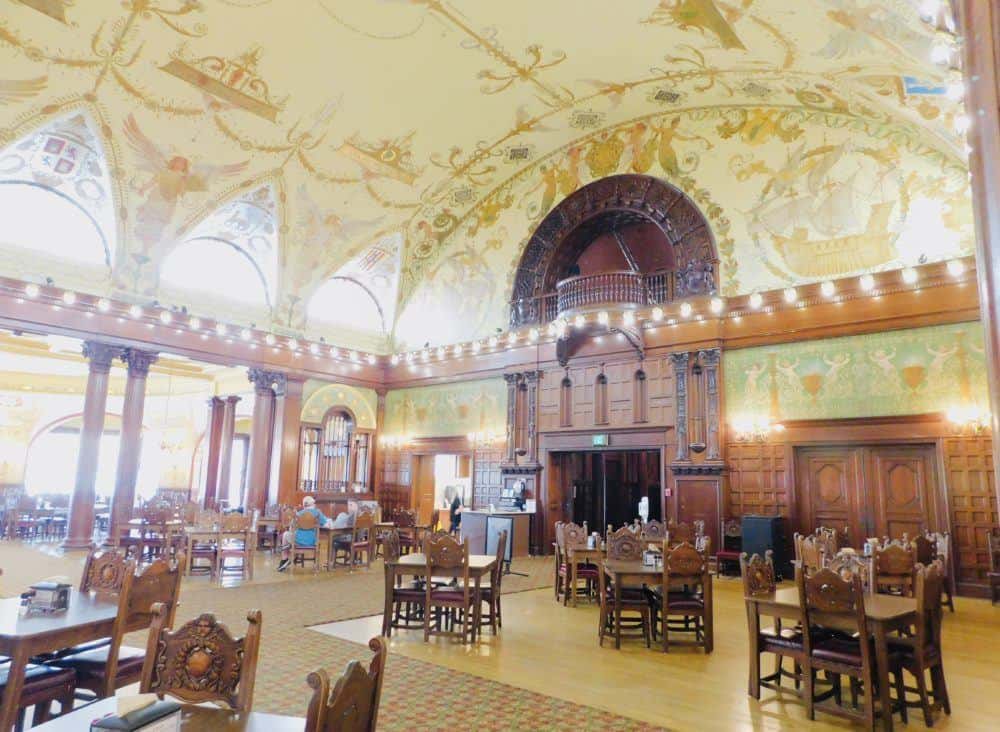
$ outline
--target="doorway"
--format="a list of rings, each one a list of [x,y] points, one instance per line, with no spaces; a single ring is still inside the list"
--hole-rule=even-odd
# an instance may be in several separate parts
[[[631,451],[600,451],[550,452],[550,477],[559,483],[554,493],[562,497],[562,505],[550,507],[553,524],[556,520],[571,521],[581,525],[586,522],[590,530],[603,533],[608,524],[617,527],[633,521],[639,514],[640,499],[646,498],[648,502],[648,519],[662,520],[659,450],[635,450]]]
[[[413,484],[411,494],[411,508],[416,511],[419,524],[430,525],[437,513],[440,527],[447,529],[450,523],[450,506],[457,496],[461,507],[470,507],[472,502],[471,487],[471,456],[467,454],[440,453],[414,456]]]
[[[936,453],[933,445],[826,446],[796,448],[796,504],[798,509],[800,533],[809,533],[819,526],[836,527],[848,546],[858,547],[869,537],[901,538],[904,533],[911,537],[925,530],[947,531],[947,517],[938,483]]]

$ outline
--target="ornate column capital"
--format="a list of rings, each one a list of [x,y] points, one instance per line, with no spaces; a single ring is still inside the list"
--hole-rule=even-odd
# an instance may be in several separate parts
[[[132,348],[126,348],[122,354],[120,359],[128,366],[128,375],[131,377],[145,378],[148,374],[151,365],[158,360],[158,353]]]
[[[272,385],[273,390],[276,397],[283,397],[287,395],[288,379],[285,374],[276,374],[276,378]]]
[[[255,367],[248,369],[248,381],[254,384],[255,393],[259,395],[273,394],[276,389],[279,385],[283,392],[286,383],[284,374]]]
[[[230,395],[225,397],[224,401],[235,406],[235,404],[242,400],[242,397],[235,395]]]
[[[103,343],[96,341],[84,341],[82,349],[83,356],[89,361],[89,368],[91,373],[101,373],[105,374],[109,373],[113,361],[118,358],[123,357],[125,349],[121,347]]]
[[[698,350],[698,357],[702,362],[705,367],[711,367],[716,366],[719,364],[721,356],[721,349],[717,348],[710,349]]]
[[[508,386],[516,385],[521,381],[522,377],[522,373],[506,373],[502,375]]]
[[[530,383],[536,383],[542,379],[544,371],[538,370],[531,370],[523,373],[523,378]]]
[[[690,361],[690,354],[687,352],[674,352],[669,354],[669,358],[676,372],[682,370],[686,371]]]

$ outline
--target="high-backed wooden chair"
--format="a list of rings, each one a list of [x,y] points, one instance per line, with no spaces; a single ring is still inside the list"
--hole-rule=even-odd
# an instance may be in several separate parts
[[[917,621],[911,635],[890,639],[890,650],[901,655],[902,665],[915,679],[916,687],[906,687],[905,691],[919,695],[916,701],[906,700],[902,710],[904,723],[906,719],[906,707],[918,707],[922,709],[925,725],[929,727],[933,726],[933,711],[940,709],[950,716],[950,703],[943,669],[941,645],[942,597],[944,578],[943,567],[938,559],[927,566],[918,563],[915,574],[915,593],[917,604]],[[928,694],[927,681],[928,672],[931,680],[931,692]]]
[[[987,576],[990,590],[991,604],[996,604],[1000,590],[1000,531],[996,530],[992,530],[987,533],[987,548],[989,560],[989,567]]]
[[[452,636],[460,635],[447,630],[446,617],[442,617],[441,609],[453,616],[460,616],[462,629],[460,634],[463,641],[474,640],[477,630],[472,622],[475,598],[469,579],[469,543],[467,538],[461,542],[446,532],[424,537],[423,551],[426,561],[424,640],[428,640],[431,633]],[[436,571],[446,570],[450,573],[457,571],[457,587],[438,587],[431,579]],[[432,631],[432,614],[436,621],[436,628]]]
[[[498,629],[502,627],[501,598],[501,590],[505,552],[508,539],[507,531],[501,531],[498,536],[496,551],[496,561],[491,571],[488,583],[481,583],[480,594],[480,601],[486,605],[486,611],[481,613],[481,626],[490,625],[492,635],[497,635]]]
[[[908,546],[892,543],[877,549],[874,556],[875,580],[876,591],[888,594],[896,594],[913,597],[915,561],[913,550]]]
[[[937,552],[936,541],[932,538],[924,534],[925,535],[917,535],[912,541],[913,550],[916,563],[927,566],[937,559]]]
[[[803,571],[796,572],[796,581],[803,611],[804,681],[808,719],[814,720],[816,711],[815,684],[816,670],[823,670],[837,676],[847,676],[862,689],[862,708],[841,705],[840,686],[835,684],[833,697],[836,703],[817,707],[822,711],[864,723],[866,729],[874,729],[876,714],[891,714],[892,710],[875,710],[875,658],[869,631],[860,577],[855,576],[845,579],[828,567],[809,574]],[[894,674],[897,695],[902,696],[902,677],[898,657],[890,657],[890,672]],[[834,634],[827,632],[832,627],[842,632]]]
[[[943,590],[944,594],[943,603],[948,606],[950,612],[954,612],[954,597],[957,592],[955,575],[951,560],[951,544],[949,532],[928,532],[924,535],[935,542],[936,558],[941,560],[944,574]],[[1000,542],[995,542],[993,546],[999,546]]]
[[[39,725],[47,721],[51,715],[51,705],[54,700],[60,704],[60,714],[70,711],[73,707],[75,683],[75,674],[73,670],[38,664],[30,663],[25,666],[25,675],[17,701],[18,708],[15,729],[19,732],[24,728],[25,715],[28,708],[33,706],[32,727]],[[5,662],[0,665],[0,694],[5,693],[9,672],[9,662]]]
[[[590,596],[597,579],[597,566],[588,562],[577,562],[573,556],[573,548],[586,545],[588,538],[588,526],[586,521],[581,525],[570,522],[561,524],[560,530],[562,539],[561,549],[562,557],[562,567],[561,565],[563,591],[562,598],[565,606],[576,595]],[[576,563],[576,586],[573,586],[573,562]],[[582,580],[583,587],[578,586]]]
[[[319,558],[320,552],[320,536],[319,521],[315,514],[310,511],[299,511],[293,518],[289,529],[291,538],[290,543],[290,556],[292,560],[292,572],[298,566],[305,567],[305,562],[313,562],[313,572],[318,572],[320,562]],[[299,544],[297,538],[298,530],[313,532],[313,544]]]
[[[667,524],[667,536],[668,544],[672,547],[686,542],[693,545],[695,539],[697,535],[696,527],[691,524],[683,522]]]
[[[816,534],[804,535],[796,533],[794,537],[795,552],[796,558],[803,570],[808,573],[814,572],[826,566],[831,548],[829,537]]]
[[[251,711],[260,638],[262,618],[259,610],[252,610],[247,614],[248,628],[245,636],[237,638],[210,613],[204,613],[175,630],[169,628],[169,611],[164,605],[157,604],[152,608],[153,618],[141,673],[140,692],[154,693],[161,698],[167,695],[188,703],[219,702],[241,714]]]
[[[553,545],[554,563],[553,588],[555,600],[558,602],[561,598],[566,585],[566,579],[568,568],[564,554],[564,538],[562,530],[563,522],[556,521],[554,525],[554,541]]]
[[[666,525],[659,521],[654,519],[644,524],[641,529],[640,536],[644,541],[654,542],[659,546],[662,542],[666,537]]]
[[[689,543],[683,543],[671,549],[664,545],[663,571],[660,598],[662,645],[664,652],[668,651],[671,642],[669,636],[670,632],[685,632],[694,634],[694,639],[680,644],[702,646],[706,653],[712,653],[714,646],[714,623],[711,576],[709,570],[707,553],[700,552]],[[672,622],[671,617],[680,617],[679,622]]]
[[[306,680],[314,692],[308,708],[305,732],[375,732],[384,672],[387,659],[387,646],[384,638],[376,637],[369,640],[369,648],[375,653],[366,672],[359,661],[351,661],[331,692],[329,677],[325,670],[320,669],[310,674]]]
[[[218,558],[218,530],[222,515],[212,510],[199,510],[195,515],[192,529],[201,532],[215,532],[210,535],[203,533],[197,534],[193,532],[187,536],[187,549],[188,565],[186,571],[189,575],[200,573],[208,574],[214,580],[216,573]]]
[[[756,602],[750,601],[754,598],[773,594],[776,589],[776,575],[773,563],[772,553],[769,549],[763,558],[756,554],[748,558],[746,553],[740,554],[740,567],[747,612],[748,626],[751,639],[756,639],[757,653],[751,653],[748,686],[748,694],[759,700],[761,687],[777,690],[781,688],[782,676],[792,676],[798,689],[800,681],[804,652],[801,628],[782,628],[780,617],[775,620],[775,626],[762,628]],[[775,655],[775,671],[762,677],[760,657],[764,652]],[[795,671],[789,672],[782,667],[784,657],[792,658]]]
[[[650,605],[642,586],[623,586],[619,588],[617,601],[614,583],[609,580],[602,565],[598,570],[598,591],[600,602],[599,625],[599,644],[603,645],[605,635],[612,635],[615,640],[615,647],[619,648],[623,633],[639,635],[650,646],[653,633]],[[606,560],[625,561],[641,561],[645,543],[626,526],[614,531],[609,530],[606,540]]]
[[[135,571],[135,563],[129,561],[124,552],[111,550],[94,549],[88,553],[84,566],[79,587],[80,592],[93,592],[117,595],[120,591],[127,574]]]
[[[740,569],[740,559],[742,552],[742,523],[740,518],[728,518],[723,521],[723,529],[722,544],[716,553],[717,570],[719,574],[727,574],[729,569],[733,567]]]
[[[412,581],[408,584],[404,584],[403,578],[393,572],[393,567],[402,555],[399,536],[397,529],[391,529],[383,534],[382,542],[384,555],[385,592],[390,593],[389,612],[384,615],[381,634],[390,638],[392,629],[412,629],[423,628],[426,596],[423,582]],[[395,581],[391,580],[395,574]]]
[[[626,525],[616,531],[609,531],[606,540],[606,555],[608,559],[630,561],[642,559],[644,548],[644,542]]]
[[[254,523],[254,517],[235,512],[222,515],[219,524],[219,532],[217,542],[216,576],[221,580],[225,574],[227,560],[232,559],[239,560],[238,566],[241,578],[253,580],[253,559],[256,542]]]
[[[848,579],[852,576],[858,576],[861,580],[863,590],[867,593],[871,593],[875,591],[872,574],[873,566],[873,561],[855,552],[842,550],[829,559],[827,566],[843,578]]]
[[[365,558],[365,566],[370,567],[375,544],[375,533],[374,529],[375,519],[374,513],[370,511],[356,513],[353,529],[346,543],[336,544],[335,564],[339,555],[343,553],[343,564],[353,567],[360,563],[359,557],[363,554]]]
[[[418,536],[416,511],[409,509],[400,509],[395,516],[394,522],[396,527],[399,532],[401,545],[403,554],[407,554],[421,547],[421,537]]]

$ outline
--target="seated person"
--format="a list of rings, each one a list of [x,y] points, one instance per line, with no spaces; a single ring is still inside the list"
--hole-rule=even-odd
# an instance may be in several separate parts
[[[331,529],[353,528],[356,520],[356,512],[340,512],[330,526]],[[348,550],[352,541],[352,534],[346,533],[334,537],[334,544],[336,548]]]
[[[318,539],[318,529],[296,529],[295,541],[297,546],[308,547],[316,547]],[[321,526],[329,521],[328,517],[315,507],[315,499],[311,496],[306,496],[303,500],[303,508],[298,512],[298,516],[312,512]],[[282,536],[282,558],[277,567],[278,571],[285,571],[291,562],[290,555],[292,537],[290,530],[284,532]]]

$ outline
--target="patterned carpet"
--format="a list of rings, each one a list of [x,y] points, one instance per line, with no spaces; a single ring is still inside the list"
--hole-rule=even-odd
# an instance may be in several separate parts
[[[254,698],[255,710],[304,716],[311,692],[305,681],[308,672],[323,667],[335,677],[351,659],[369,660],[369,651],[365,646],[307,630],[309,626],[381,613],[383,597],[383,573],[380,563],[356,573],[279,575],[270,570],[271,557],[259,557],[255,582],[223,589],[203,578],[184,579],[177,618],[180,622],[206,610],[213,612],[236,632],[245,627],[247,610],[260,609],[263,616],[262,640]],[[655,728],[622,717],[398,655],[389,655],[378,727],[385,730],[475,729],[480,730],[643,730]],[[0,568],[4,569],[2,594],[9,597],[31,582],[55,573],[78,579],[82,561],[76,557],[60,557],[57,552],[5,543],[0,546]],[[549,586],[552,568],[551,559],[518,560],[512,568],[529,576],[508,575],[504,581],[504,593]],[[145,633],[134,633],[125,640],[130,645],[145,647]]]

